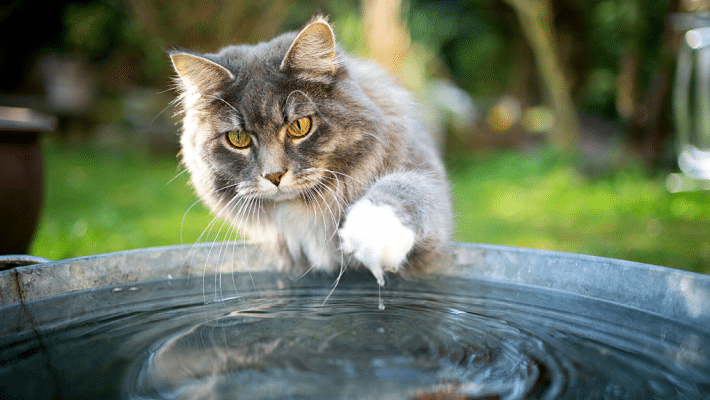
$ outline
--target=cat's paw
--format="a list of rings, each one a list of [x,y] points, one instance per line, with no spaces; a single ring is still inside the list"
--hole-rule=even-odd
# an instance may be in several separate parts
[[[384,286],[384,272],[398,272],[415,242],[415,232],[403,225],[391,207],[387,205],[375,205],[364,199],[357,202],[350,210],[342,227],[339,232],[342,250],[347,254],[351,254],[371,271],[380,286]]]

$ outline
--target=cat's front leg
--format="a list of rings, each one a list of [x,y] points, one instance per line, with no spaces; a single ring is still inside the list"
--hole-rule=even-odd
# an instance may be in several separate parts
[[[415,242],[415,232],[402,223],[391,206],[386,204],[373,204],[369,199],[362,199],[354,204],[349,211],[346,219],[340,231],[341,247],[346,254],[351,254],[367,268],[371,271],[380,286],[384,286],[384,272],[398,272]]]
[[[400,272],[405,266],[413,271],[422,271],[439,261],[449,237],[451,226],[451,212],[449,199],[448,186],[442,175],[434,172],[408,171],[389,174],[381,178],[358,200],[349,209],[339,232],[342,250],[346,254],[350,254],[371,271],[380,286],[384,285],[384,272]]]

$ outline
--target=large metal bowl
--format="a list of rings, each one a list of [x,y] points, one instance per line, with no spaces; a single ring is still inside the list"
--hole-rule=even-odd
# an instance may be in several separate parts
[[[710,327],[710,276],[641,263],[586,255],[483,244],[459,243],[454,246],[454,263],[436,273],[451,276],[506,282],[566,291],[629,306],[703,327]],[[19,315],[9,316],[5,307],[13,304],[71,292],[144,281],[167,280],[198,274],[224,272],[236,270],[262,271],[271,268],[261,262],[259,251],[251,246],[239,247],[240,257],[228,257],[217,255],[220,245],[205,244],[198,245],[151,248],[89,256],[18,267],[0,272],[0,312],[3,322],[0,332],[14,331],[24,326]],[[78,309],[90,309],[91,304],[76,304]],[[197,271],[192,265],[201,265]],[[74,316],[77,310],[70,310]]]
[[[302,277],[272,270],[257,248],[241,243],[217,243],[136,250],[14,267],[0,272],[0,392],[21,398],[193,398],[195,393],[210,394],[206,398],[232,398],[240,391],[249,398],[405,398],[635,398],[709,398],[710,391],[710,276],[621,260],[557,252],[478,244],[454,244],[452,264],[421,278],[390,278],[382,291],[370,274],[348,272],[338,287],[334,287],[335,275],[310,273]],[[213,393],[215,381],[227,392]],[[451,397],[460,389],[463,397]]]

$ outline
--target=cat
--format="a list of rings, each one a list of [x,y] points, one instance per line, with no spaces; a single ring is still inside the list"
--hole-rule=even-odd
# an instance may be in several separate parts
[[[316,16],[299,32],[286,33],[260,44],[228,46],[213,54],[174,51],[169,54],[176,73],[177,101],[182,108],[181,157],[198,195],[214,213],[229,220],[233,226],[259,246],[263,254],[274,254],[278,268],[341,272],[348,268],[367,268],[381,287],[385,284],[385,273],[419,273],[445,260],[452,226],[449,186],[443,164],[432,139],[419,120],[420,111],[411,94],[373,62],[347,55],[336,43],[333,28],[324,16]]]

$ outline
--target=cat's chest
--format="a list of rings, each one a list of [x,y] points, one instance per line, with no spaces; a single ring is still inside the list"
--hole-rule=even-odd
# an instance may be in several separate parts
[[[262,228],[259,237],[253,237],[261,242],[281,243],[286,245],[288,251],[295,260],[305,257],[308,264],[307,268],[311,267],[322,270],[332,270],[341,264],[337,234],[336,230],[341,216],[336,212],[296,203],[282,203],[276,204],[267,211],[269,215],[261,221]]]

